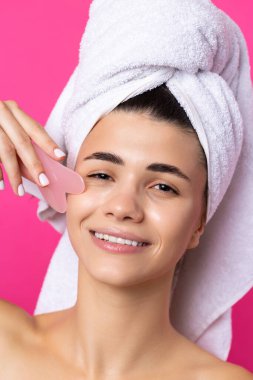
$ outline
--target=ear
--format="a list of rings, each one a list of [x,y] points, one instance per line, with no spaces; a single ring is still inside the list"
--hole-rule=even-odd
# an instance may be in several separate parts
[[[201,219],[200,223],[198,227],[194,232],[188,244],[187,249],[191,249],[195,248],[199,245],[200,237],[204,232],[205,228],[205,213],[203,213]]]

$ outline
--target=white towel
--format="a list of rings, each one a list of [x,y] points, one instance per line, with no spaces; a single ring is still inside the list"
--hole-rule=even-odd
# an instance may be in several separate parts
[[[130,2],[123,0],[94,0],[90,8],[89,19],[81,42],[79,63],[60,96],[46,124],[46,130],[68,155],[65,164],[74,170],[77,155],[83,140],[99,118],[108,113],[124,100],[165,83],[183,107],[195,128],[207,158],[209,192],[207,226],[198,248],[187,252],[179,274],[171,305],[170,314],[173,325],[188,338],[223,360],[227,359],[231,343],[232,332],[231,323],[231,307],[253,286],[253,168],[253,95],[247,47],[241,29],[224,13],[207,0],[137,0]],[[38,301],[35,314],[58,310],[74,306],[77,294],[77,257],[69,241],[64,214],[59,214],[49,207],[45,201],[41,199],[37,214],[40,220],[46,220],[63,235],[52,257]],[[34,184],[24,179],[25,190],[42,199]]]

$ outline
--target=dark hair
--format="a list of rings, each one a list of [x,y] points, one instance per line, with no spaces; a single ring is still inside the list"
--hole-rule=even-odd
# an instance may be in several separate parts
[[[197,134],[183,107],[179,103],[165,83],[160,86],[131,98],[119,104],[113,111],[119,111],[143,113],[147,114],[150,118],[160,121],[167,121],[173,123],[174,126],[179,128],[186,133],[195,135],[199,142]],[[200,163],[204,166],[207,172],[207,165],[206,156],[202,146],[199,141],[200,151],[200,156],[199,154]],[[203,199],[205,207],[205,213],[206,211],[207,200],[208,194],[208,183],[207,181],[203,195]]]

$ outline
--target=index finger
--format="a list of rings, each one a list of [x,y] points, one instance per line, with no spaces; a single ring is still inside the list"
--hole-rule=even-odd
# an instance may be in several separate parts
[[[30,138],[50,156],[54,159],[57,159],[61,160],[66,157],[66,155],[48,134],[42,126],[36,121],[27,114],[20,108],[16,102],[10,101],[3,101],[8,107],[11,112],[23,128]]]

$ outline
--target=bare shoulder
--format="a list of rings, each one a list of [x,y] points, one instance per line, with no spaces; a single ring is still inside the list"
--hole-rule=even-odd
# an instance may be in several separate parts
[[[203,379],[208,380],[253,380],[253,374],[247,370],[240,366],[230,363],[221,361],[221,363],[215,365],[207,370]]]
[[[182,345],[180,351],[184,353],[183,357],[185,362],[188,363],[188,367],[192,369],[191,374],[191,379],[198,380],[253,380],[253,374],[247,370],[242,367],[222,360],[204,349],[200,347],[196,344],[181,336],[181,339],[184,345]]]
[[[23,309],[14,304],[2,299],[0,299],[0,328],[5,330],[8,331],[20,331],[20,327],[22,324],[22,327],[27,328],[32,327],[33,322],[34,320],[32,316],[31,316]]]
[[[222,360],[204,350],[203,353],[205,358],[203,362],[204,365],[201,368],[200,373],[199,371],[200,376],[200,380],[253,380],[253,374],[247,370],[240,366]]]
[[[28,314],[25,310],[5,300],[0,300],[0,357],[4,358],[4,353],[6,353],[11,346],[20,342],[20,344],[25,337],[27,338],[31,335],[35,328],[34,318]]]

